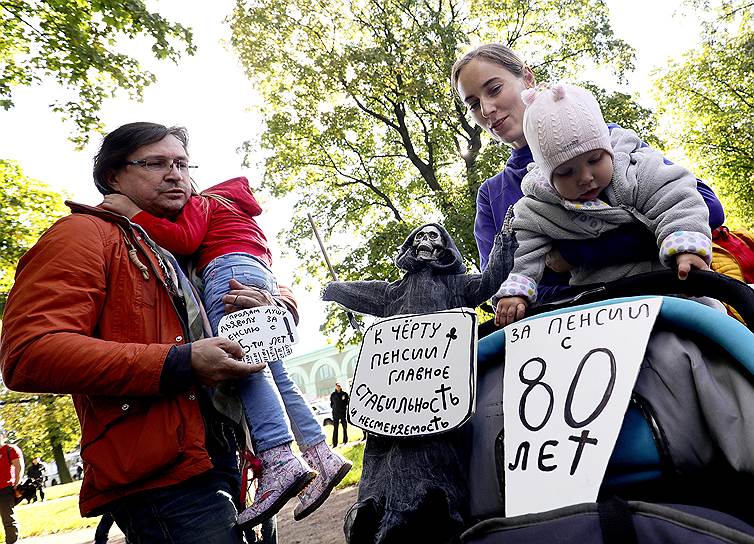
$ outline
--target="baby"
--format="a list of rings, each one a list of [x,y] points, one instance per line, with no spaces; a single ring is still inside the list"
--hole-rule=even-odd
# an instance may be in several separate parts
[[[696,189],[696,178],[681,166],[666,163],[659,152],[643,145],[637,133],[616,127],[610,134],[594,95],[582,88],[560,83],[549,88],[539,87],[522,91],[522,97],[526,107],[523,123],[526,140],[531,149],[534,161],[521,185],[524,196],[514,207],[513,227],[519,244],[512,271],[493,298],[496,308],[496,325],[507,325],[523,317],[527,306],[537,299],[537,286],[542,276],[546,257],[556,240],[593,238],[624,223],[639,221],[655,234],[659,251],[657,260],[596,269],[583,267],[571,270],[571,285],[610,281],[629,275],[676,266],[680,279],[685,279],[692,268],[707,269],[713,255],[707,207]]]

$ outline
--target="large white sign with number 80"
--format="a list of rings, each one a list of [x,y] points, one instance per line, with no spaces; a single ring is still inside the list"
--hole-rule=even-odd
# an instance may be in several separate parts
[[[504,383],[504,444],[506,516],[544,511],[568,505],[595,500],[619,431],[653,326],[662,302],[662,298],[644,298],[553,315],[548,314],[506,327],[506,349]]]

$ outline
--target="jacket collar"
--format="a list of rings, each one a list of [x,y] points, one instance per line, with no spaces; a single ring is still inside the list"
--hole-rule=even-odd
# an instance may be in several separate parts
[[[121,225],[121,226],[131,228],[132,225],[128,218],[117,213],[111,212],[99,207],[95,207],[66,200],[65,203],[73,213],[81,213],[95,216],[107,221]]]

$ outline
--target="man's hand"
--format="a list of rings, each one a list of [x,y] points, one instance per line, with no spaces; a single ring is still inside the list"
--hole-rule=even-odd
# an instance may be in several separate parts
[[[246,286],[232,278],[229,283],[230,291],[222,298],[225,305],[225,313],[228,314],[244,309],[268,305],[276,305],[274,299],[270,293],[262,289]]]
[[[562,256],[558,249],[553,249],[545,255],[545,266],[550,269],[557,273],[563,273],[571,271],[571,266]]]
[[[495,317],[495,326],[506,326],[523,318],[528,304],[524,298],[520,297],[505,297],[498,300]]]
[[[709,268],[705,261],[699,256],[693,253],[682,253],[676,256],[676,261],[678,276],[679,280],[685,280],[688,276],[689,272],[693,268],[701,270],[709,270]]]
[[[99,206],[106,210],[126,216],[130,219],[137,214],[142,211],[139,207],[130,200],[127,196],[119,194],[109,194],[104,196],[103,202]]]
[[[264,368],[266,363],[254,364],[248,364],[241,361],[244,355],[244,351],[238,343],[224,338],[208,338],[193,342],[191,346],[191,366],[194,375],[202,384],[213,385],[226,380],[233,380],[243,378]]]

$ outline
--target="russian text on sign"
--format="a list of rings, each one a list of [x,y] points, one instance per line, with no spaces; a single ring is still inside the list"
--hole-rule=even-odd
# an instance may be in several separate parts
[[[476,348],[476,314],[472,309],[461,308],[429,314],[395,316],[375,323],[365,331],[353,381],[348,420],[354,425],[377,434],[400,437],[436,434],[456,428],[467,420],[473,411],[474,399]]]
[[[504,420],[505,494],[506,516],[540,512],[578,503],[595,501],[610,456],[615,443],[662,299],[658,298],[642,298],[539,317],[505,327],[506,349],[503,390]]]
[[[218,336],[239,342],[245,353],[243,362],[252,363],[265,363],[282,359],[286,357],[292,353],[292,346],[298,342],[298,336],[293,317],[287,309],[275,306],[261,306],[253,308],[246,309],[223,316],[218,325]]]

